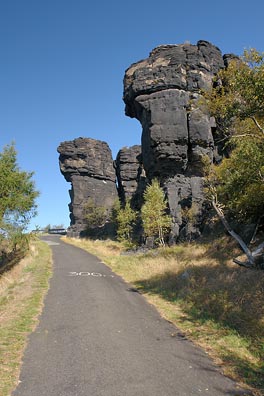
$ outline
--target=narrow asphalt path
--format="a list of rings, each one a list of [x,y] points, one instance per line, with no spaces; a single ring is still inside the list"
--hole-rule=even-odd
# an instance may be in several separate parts
[[[19,384],[12,396],[181,396],[204,395],[216,396],[231,395],[235,396],[246,394],[231,380],[223,376],[210,360],[205,353],[185,339],[174,326],[162,318],[152,306],[147,303],[143,296],[136,292],[97,258],[80,249],[62,242],[58,236],[48,236],[44,238],[53,250],[54,273],[38,327],[30,337],[28,346],[25,352]]]

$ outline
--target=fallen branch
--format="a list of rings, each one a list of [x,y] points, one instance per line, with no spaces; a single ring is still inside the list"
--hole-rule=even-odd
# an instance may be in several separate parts
[[[244,262],[241,261],[237,259],[233,259],[233,261],[234,263],[240,265],[238,266],[242,266],[248,268],[252,268],[252,266],[248,261]]]

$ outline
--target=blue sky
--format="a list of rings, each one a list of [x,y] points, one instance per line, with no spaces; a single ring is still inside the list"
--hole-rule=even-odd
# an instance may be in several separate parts
[[[61,142],[82,136],[107,141],[115,157],[120,148],[140,143],[141,129],[139,122],[125,116],[122,98],[124,71],[133,63],[147,57],[151,50],[161,44],[178,44],[188,41],[194,44],[201,39],[208,40],[220,48],[223,53],[242,54],[244,49],[253,47],[264,52],[264,26],[263,22],[264,0],[223,0],[216,2],[199,0],[179,1],[173,0],[96,1],[82,0],[0,0],[0,150],[14,140],[18,154],[18,162],[21,169],[35,172],[34,179],[40,194],[38,201],[38,216],[32,220],[30,227],[62,224],[69,226],[68,193],[70,184],[65,181],[59,170],[57,147]]]

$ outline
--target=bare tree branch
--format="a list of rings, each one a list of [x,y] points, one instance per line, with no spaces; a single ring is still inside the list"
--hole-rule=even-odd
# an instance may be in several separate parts
[[[252,268],[252,266],[251,263],[250,265],[248,261],[244,262],[242,262],[237,259],[233,259],[233,262],[239,265],[240,266],[242,266],[248,268]]]
[[[264,242],[261,243],[261,244],[257,246],[255,250],[252,252],[252,256],[255,257],[260,255],[264,250]]]
[[[230,226],[226,219],[222,210],[217,203],[216,199],[217,198],[213,197],[212,202],[212,204],[218,215],[224,226],[228,232],[238,243],[243,251],[246,255],[251,268],[252,267],[254,266],[254,258],[251,252],[248,248],[244,241],[242,240],[240,236],[233,231]]]
[[[259,130],[264,134],[264,130],[260,125],[259,123],[253,115],[251,118]]]

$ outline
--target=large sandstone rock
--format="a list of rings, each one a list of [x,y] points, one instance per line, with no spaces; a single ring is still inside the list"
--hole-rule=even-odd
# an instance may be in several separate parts
[[[141,146],[137,145],[130,147],[125,147],[119,150],[115,163],[116,175],[117,176],[118,190],[119,197],[123,205],[127,200],[131,200],[132,206],[136,209],[140,209],[142,203],[143,193],[145,186],[145,172],[142,163]]]
[[[142,123],[142,162],[148,179],[158,178],[161,182],[167,195],[170,212],[173,218],[173,225],[172,239],[176,240],[180,234],[187,238],[199,235],[202,222],[204,163],[213,161],[215,149],[213,133],[215,126],[205,106],[201,104],[200,90],[205,90],[211,87],[213,77],[224,65],[222,54],[218,48],[206,41],[200,41],[195,45],[188,44],[176,45],[165,45],[155,48],[148,58],[132,65],[126,70],[124,81],[124,98],[126,115],[137,118]]]
[[[65,178],[72,184],[70,210],[72,231],[78,235],[86,227],[83,217],[83,208],[88,199],[92,198],[97,206],[103,206],[110,209],[118,195],[123,204],[130,197],[134,209],[140,209],[144,190],[146,183],[157,177],[160,181],[166,194],[173,221],[173,229],[170,236],[173,243],[181,237],[189,239],[198,236],[201,231],[204,218],[204,197],[203,186],[205,171],[205,164],[221,160],[223,146],[216,145],[215,139],[216,125],[202,100],[201,91],[210,88],[215,74],[235,57],[233,54],[222,57],[220,50],[209,42],[200,41],[195,45],[188,44],[176,45],[163,45],[156,48],[151,52],[148,58],[131,65],[126,71],[124,79],[124,97],[126,115],[138,119],[142,126],[142,145],[120,149],[113,167],[111,151],[106,143],[86,138],[81,138],[61,143],[58,149],[60,156],[60,169]]]
[[[78,236],[86,228],[86,224],[84,220],[84,206],[91,197],[96,206],[104,207],[110,211],[114,202],[117,198],[116,179],[111,151],[107,143],[89,138],[77,138],[76,140],[63,142],[58,146],[60,168],[61,172],[67,181],[71,183],[72,187],[70,193],[71,203],[69,204],[71,224],[70,230],[70,234]]]

